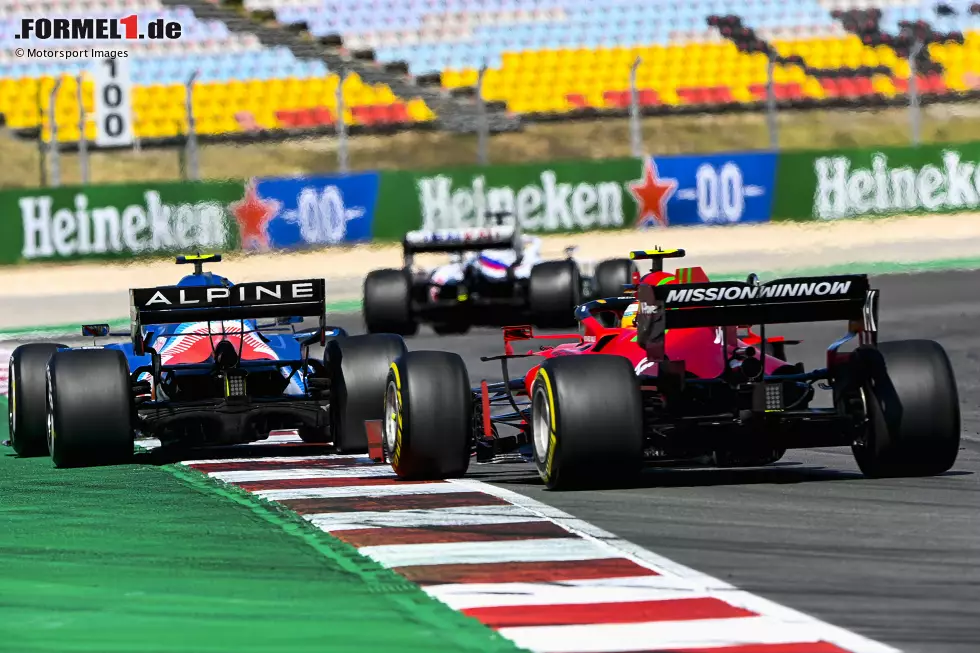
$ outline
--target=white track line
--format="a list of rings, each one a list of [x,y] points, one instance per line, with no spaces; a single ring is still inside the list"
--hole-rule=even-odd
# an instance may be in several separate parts
[[[281,456],[255,457],[227,458],[202,459],[183,461],[180,464],[187,466],[195,466],[204,464],[270,462],[277,462],[286,460],[299,466],[308,461],[331,460],[348,460],[351,465],[366,464],[372,462],[359,455],[317,455],[285,458]]]
[[[494,505],[488,506],[443,508],[431,510],[410,510],[333,513],[304,515],[306,519],[325,531],[331,531],[377,527],[416,527],[439,526],[459,526],[512,523],[532,521],[540,521],[537,516],[520,507],[512,505]]]
[[[553,539],[512,540],[508,541],[383,545],[362,547],[358,551],[390,567],[424,565],[459,564],[486,564],[516,562],[536,562],[593,560],[620,557],[613,551],[587,540],[576,538],[558,538]]]
[[[419,483],[415,484],[373,486],[356,486],[313,488],[259,490],[252,493],[268,500],[281,501],[286,500],[316,498],[339,498],[343,497],[376,498],[409,495],[459,493],[459,487],[448,483]]]
[[[306,468],[299,467],[292,469],[258,470],[219,472],[208,474],[213,478],[230,483],[236,483],[260,481],[325,478],[394,477],[394,473],[389,466],[376,466],[363,465],[362,467]]]
[[[712,594],[695,592],[685,583],[677,579],[654,576],[573,581],[538,583],[488,583],[432,585],[424,588],[427,593],[457,610],[491,607],[602,603],[675,599],[704,598]]]

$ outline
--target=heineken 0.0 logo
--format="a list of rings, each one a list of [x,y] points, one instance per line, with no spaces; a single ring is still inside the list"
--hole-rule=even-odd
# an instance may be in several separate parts
[[[965,161],[957,150],[943,150],[940,164],[925,164],[918,167],[905,166],[891,166],[886,155],[879,153],[873,154],[870,168],[856,167],[848,156],[835,156],[821,157],[814,160],[814,172],[816,180],[813,208],[813,216],[823,219],[838,219],[864,215],[927,212],[947,212],[980,208],[980,169],[975,161]]]

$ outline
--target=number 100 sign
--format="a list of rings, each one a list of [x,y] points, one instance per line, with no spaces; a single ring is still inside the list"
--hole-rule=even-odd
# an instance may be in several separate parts
[[[126,57],[99,60],[95,62],[94,78],[96,133],[95,144],[100,147],[112,147],[129,146],[133,144],[132,95],[132,84],[130,74],[130,59]]]

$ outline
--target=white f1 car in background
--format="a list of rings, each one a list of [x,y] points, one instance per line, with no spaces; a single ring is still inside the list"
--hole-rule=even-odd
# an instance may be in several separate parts
[[[403,239],[404,268],[371,271],[364,282],[363,315],[369,333],[415,334],[420,323],[428,323],[439,334],[464,333],[473,325],[500,326],[517,322],[532,323],[541,327],[562,327],[574,325],[574,308],[584,301],[622,294],[623,286],[631,283],[635,265],[628,259],[611,259],[596,263],[574,259],[574,248],[567,248],[565,260],[541,260],[540,238],[523,235],[514,225],[409,232]],[[414,256],[421,253],[446,253],[450,261],[435,268],[419,268],[414,261]]]

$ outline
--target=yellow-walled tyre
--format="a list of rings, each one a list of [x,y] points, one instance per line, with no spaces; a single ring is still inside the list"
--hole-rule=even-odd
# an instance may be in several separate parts
[[[644,442],[642,418],[642,398],[637,378],[627,358],[610,355],[580,355],[549,359],[540,367],[532,387],[531,427],[536,465],[543,481],[549,489],[566,489],[609,486],[635,475],[642,467]]]
[[[383,430],[384,444],[397,477],[408,480],[430,480],[462,477],[467,470],[473,443],[473,396],[465,364],[459,354],[433,351],[409,352],[395,360],[389,371],[385,399]]]

